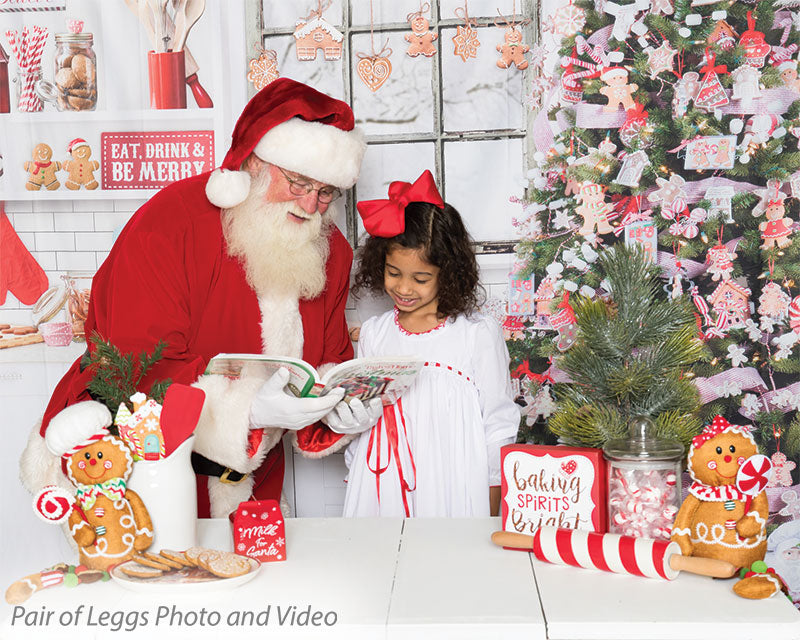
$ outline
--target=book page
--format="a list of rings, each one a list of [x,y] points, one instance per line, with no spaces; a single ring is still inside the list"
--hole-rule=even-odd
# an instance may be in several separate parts
[[[357,359],[340,364],[329,371],[323,378],[325,385],[318,395],[324,395],[339,386],[346,390],[345,401],[357,398],[363,401],[377,397],[381,398],[384,405],[395,403],[400,396],[413,382],[424,363],[422,359],[398,357],[376,357]]]
[[[316,371],[305,361],[287,357],[269,357],[257,354],[219,354],[210,360],[205,372],[207,374],[223,375],[230,378],[251,377],[259,377],[267,380],[282,367],[288,369],[290,376],[286,387],[292,394],[298,397],[306,396],[312,388],[316,379]]]

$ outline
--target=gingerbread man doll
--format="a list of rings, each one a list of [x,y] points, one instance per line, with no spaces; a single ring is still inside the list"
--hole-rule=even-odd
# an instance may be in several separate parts
[[[499,68],[506,69],[510,68],[512,65],[516,65],[517,69],[523,70],[527,68],[529,63],[523,56],[531,49],[527,44],[522,43],[522,33],[512,26],[505,31],[504,38],[504,44],[496,46],[497,51],[501,52],[501,57],[496,63]]]
[[[48,190],[55,190],[59,188],[60,184],[56,176],[56,172],[61,169],[61,163],[52,160],[53,151],[51,147],[44,143],[39,143],[34,148],[32,154],[32,160],[25,162],[23,167],[28,173],[28,180],[25,186],[26,190],[40,190],[43,185]]]
[[[638,85],[634,83],[628,83],[628,74],[627,70],[621,67],[611,67],[603,72],[601,76],[602,81],[608,85],[600,89],[600,93],[608,97],[609,103],[603,107],[603,112],[616,112],[621,104],[625,111],[632,109],[634,105],[633,93],[638,89]]]
[[[778,193],[776,197],[768,200],[765,212],[767,220],[759,224],[759,229],[762,233],[763,242],[760,248],[767,250],[776,247],[781,249],[790,245],[791,241],[789,237],[793,231],[793,221],[789,218],[785,218],[784,194]]]
[[[70,174],[64,184],[68,189],[77,190],[82,186],[89,190],[93,190],[98,187],[98,183],[93,174],[93,171],[99,169],[99,162],[90,159],[92,153],[88,144],[84,139],[76,138],[69,143],[68,150],[72,158],[63,163],[63,169]]]
[[[411,44],[406,53],[411,57],[416,57],[421,54],[427,57],[432,57],[436,52],[436,47],[432,44],[439,36],[430,32],[428,20],[419,12],[411,13],[408,17],[412,30],[412,34],[405,34],[404,39]]]

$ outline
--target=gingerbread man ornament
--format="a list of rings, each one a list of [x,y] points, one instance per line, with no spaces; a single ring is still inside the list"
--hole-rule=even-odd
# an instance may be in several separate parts
[[[496,46],[497,51],[501,53],[501,57],[496,64],[500,69],[507,69],[514,65],[519,69],[523,70],[527,68],[529,63],[523,56],[531,49],[528,45],[522,42],[522,33],[517,30],[515,26],[509,26],[506,30],[504,36],[504,44]]]
[[[612,67],[605,70],[601,75],[601,79],[607,86],[600,88],[600,93],[606,96],[609,101],[607,105],[603,107],[603,112],[617,112],[620,104],[625,111],[633,108],[634,104],[633,93],[638,89],[638,85],[634,83],[628,83],[628,71],[621,67]]]
[[[407,17],[412,29],[412,33],[404,35],[404,39],[411,44],[406,52],[410,57],[416,57],[420,55],[431,57],[436,54],[436,47],[432,44],[439,36],[431,32],[429,28],[429,20],[422,14],[430,8],[426,2],[419,10],[408,15]]]
[[[31,161],[26,161],[23,166],[24,170],[28,173],[28,179],[25,186],[26,190],[39,190],[43,187],[48,190],[55,190],[59,188],[60,184],[55,173],[61,169],[61,163],[52,160],[53,151],[51,147],[45,143],[39,143],[33,149]]]
[[[99,168],[99,162],[90,159],[92,152],[88,144],[84,139],[76,138],[69,143],[68,147],[68,151],[71,155],[71,159],[65,161],[62,165],[64,170],[69,174],[65,184],[68,189],[77,190],[82,186],[89,190],[93,190],[98,187],[98,183],[94,176],[93,172]]]

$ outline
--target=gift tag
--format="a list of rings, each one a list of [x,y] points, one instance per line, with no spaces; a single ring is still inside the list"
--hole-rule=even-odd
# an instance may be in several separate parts
[[[254,501],[242,502],[233,516],[234,551],[240,555],[244,555],[262,562],[286,561],[286,542],[284,518],[280,509],[278,501],[273,500]]]

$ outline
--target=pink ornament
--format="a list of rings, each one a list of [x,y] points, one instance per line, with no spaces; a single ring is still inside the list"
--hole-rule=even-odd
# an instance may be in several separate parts
[[[767,483],[767,487],[790,486],[792,485],[791,471],[796,468],[796,462],[788,460],[785,454],[781,452],[776,452],[771,457],[771,459],[774,471],[773,475]]]

